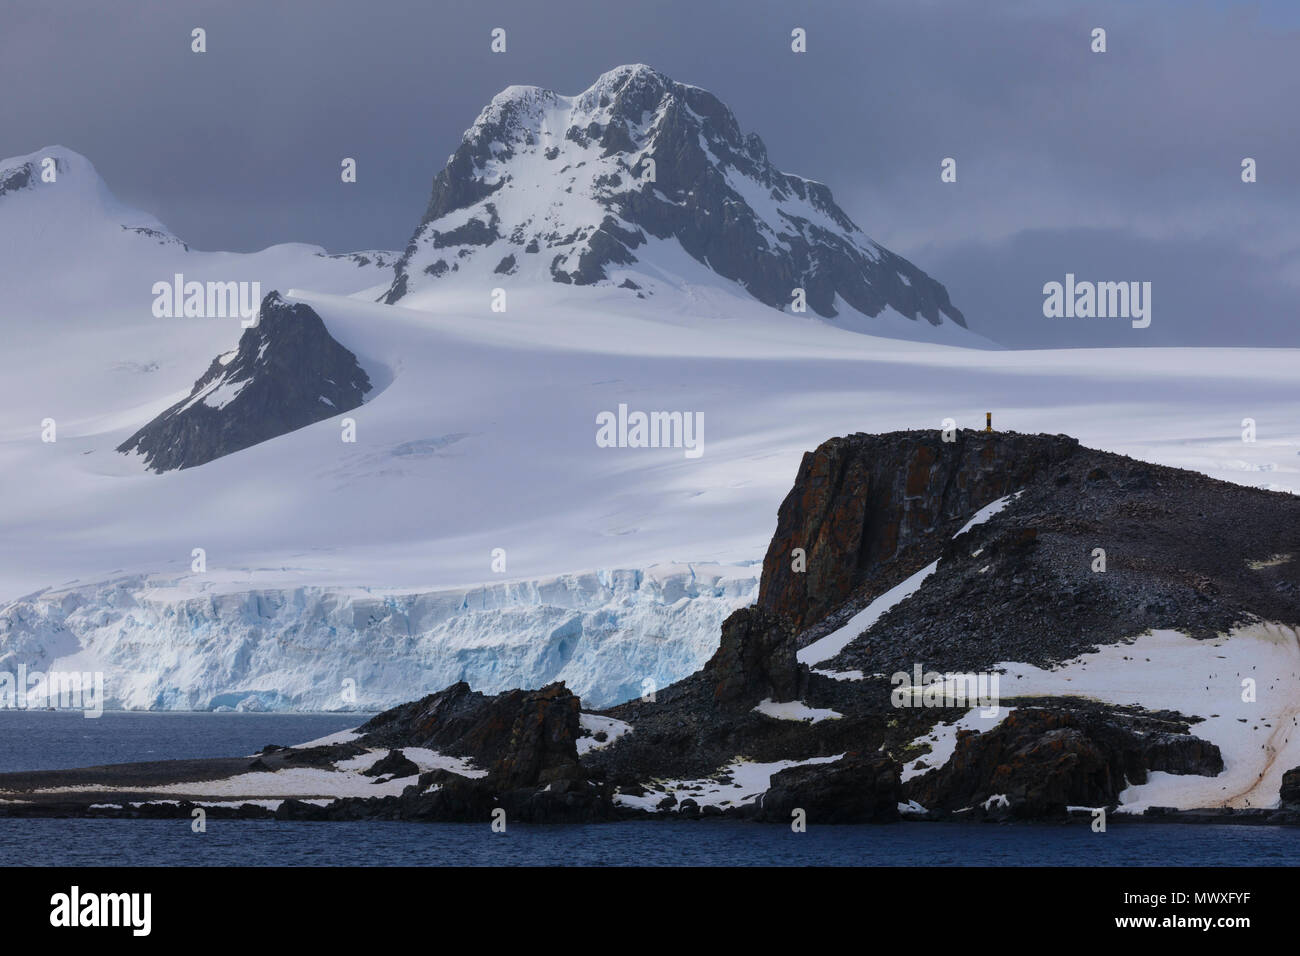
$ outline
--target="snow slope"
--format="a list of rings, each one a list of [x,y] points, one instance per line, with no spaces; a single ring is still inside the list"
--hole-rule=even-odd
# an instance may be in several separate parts
[[[1121,812],[1140,814],[1153,805],[1185,809],[1210,807],[1277,808],[1283,773],[1300,765],[1300,635],[1286,625],[1259,622],[1214,639],[1195,639],[1174,631],[1157,631],[1140,635],[1130,642],[1106,646],[1050,669],[1010,661],[997,664],[1003,696],[1021,698],[1021,706],[1031,705],[1035,697],[1077,697],[1118,705],[1139,705],[1151,711],[1170,710],[1200,720],[1192,724],[1189,732],[1220,747],[1225,769],[1212,777],[1151,772],[1145,784],[1128,786],[1120,795]],[[903,781],[944,765],[955,752],[958,731],[988,732],[998,725],[1013,708],[1003,708],[992,717],[975,708],[953,723],[938,725],[912,744],[930,743],[931,752],[903,769]]]
[[[1151,710],[1168,709],[1204,719],[1191,727],[1192,733],[1220,747],[1225,769],[1215,777],[1183,776],[1154,771],[1146,784],[1128,787],[1120,796],[1123,811],[1140,813],[1150,806],[1168,806],[1182,809],[1215,806],[1268,808],[1278,806],[1282,774],[1300,764],[1300,637],[1293,628],[1260,622],[1212,640],[1197,640],[1169,630],[1145,634],[1129,644],[1108,646],[1049,671],[1022,664],[1002,664],[1005,695],[1080,696],[1120,705],[1138,703]]]
[[[503,316],[465,310],[437,315],[303,292],[339,341],[360,356],[372,378],[393,382],[356,412],[357,442],[345,445],[333,419],[188,471],[151,476],[112,449],[154,411],[111,388],[83,402],[82,417],[61,419],[58,443],[39,441],[39,405],[16,399],[0,408],[1,489],[7,535],[23,550],[7,552],[6,596],[127,571],[182,572],[190,567],[192,548],[205,547],[208,569],[240,575],[251,585],[284,581],[391,587],[465,586],[490,580],[493,548],[506,550],[508,577],[533,579],[586,567],[644,567],[667,561],[751,561],[762,555],[802,453],[837,433],[937,427],[945,416],[973,426],[991,408],[998,428],[1074,433],[1083,443],[1256,486],[1300,491],[1300,398],[1293,384],[1296,353],[1287,351],[981,352],[877,340],[757,310],[740,335],[740,319],[674,324],[645,313],[608,313],[589,301],[524,302]],[[595,443],[596,415],[622,403],[634,409],[703,412],[705,454],[695,461],[673,448],[601,448]],[[63,351],[56,379],[77,378],[77,367],[113,364],[122,353],[83,349],[75,339]],[[1247,414],[1258,420],[1259,441],[1242,443],[1239,422]],[[51,375],[48,358],[41,371],[11,367],[8,382]]]

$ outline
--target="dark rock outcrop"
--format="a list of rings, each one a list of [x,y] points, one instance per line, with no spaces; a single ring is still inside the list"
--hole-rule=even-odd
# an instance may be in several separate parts
[[[178,246],[184,250],[189,251],[188,245],[178,238],[164,231],[148,227],[121,225],[122,230],[151,241],[158,245],[171,245]]]
[[[0,171],[0,196],[26,188],[33,180],[34,164],[26,163],[21,165]]]
[[[426,698],[385,711],[362,726],[354,746],[418,746],[465,759],[487,773],[472,777],[444,768],[419,774],[418,783],[386,802],[338,802],[325,812],[294,807],[295,818],[340,819],[381,817],[394,819],[454,821],[486,821],[497,808],[506,811],[507,819],[522,822],[581,822],[607,818],[613,813],[606,789],[579,760],[576,745],[580,732],[580,701],[561,681],[535,691],[513,690],[490,696],[473,691],[462,681]],[[372,770],[392,760],[396,749]]]
[[[1283,807],[1294,810],[1300,810],[1300,766],[1284,772],[1280,793],[1280,800]]]
[[[394,749],[374,764],[368,770],[363,771],[363,775],[377,777],[404,777],[415,776],[419,774],[419,767],[399,750]]]
[[[1081,710],[1030,707],[1013,710],[998,726],[986,732],[960,731],[954,755],[940,768],[911,780],[903,787],[907,797],[932,810],[958,811],[1000,796],[1006,798],[1010,814],[1029,818],[1063,814],[1068,806],[1114,806],[1125,787],[1145,783],[1149,770],[1214,776],[1224,768],[1218,747],[1186,733],[1163,728],[1159,722],[1147,721],[1147,728],[1100,708]]]
[[[462,681],[437,693],[379,714],[360,728],[360,744],[427,748],[466,759],[488,772],[486,783],[496,790],[535,786],[584,777],[576,748],[580,732],[580,700],[559,681],[535,691],[513,690],[490,696],[473,691]]]
[[[332,338],[317,313],[308,304],[288,304],[274,290],[262,300],[257,324],[243,331],[236,350],[215,358],[186,399],[168,408],[118,447],[119,453],[140,452],[150,469],[157,472],[194,467],[358,407],[373,386],[355,355]]]
[[[719,649],[703,668],[703,676],[714,685],[713,699],[721,708],[751,710],[760,700],[791,701],[799,697],[804,680],[796,659],[795,630],[788,620],[757,607],[749,607],[734,611],[723,624]]]
[[[1118,642],[1158,625],[1196,634],[1218,634],[1259,617],[1300,624],[1300,610],[1289,591],[1290,562],[1252,558],[1300,553],[1300,500],[1079,447],[1070,437],[965,431],[946,444],[937,431],[836,438],[805,458],[794,488],[783,505],[756,606],[735,613],[725,622],[719,650],[700,672],[659,692],[656,701],[630,701],[607,712],[636,729],[583,761],[607,771],[627,794],[637,780],[704,778],[742,753],[754,761],[803,760],[848,751],[904,756],[926,729],[965,712],[892,708],[886,675],[922,662],[927,670],[982,670],[1005,659],[1047,665],[1073,657],[1097,643]],[[964,737],[957,755],[941,770],[908,782],[903,793],[936,814],[956,812],[1004,793],[1018,816],[1061,815],[1067,805],[1112,805],[1126,786],[1144,782],[1151,771],[1212,776],[1222,770],[1222,755],[1189,728],[1196,718],[1079,701],[1030,698],[994,733]],[[869,675],[856,681],[836,681],[797,663],[796,649],[840,626],[869,601],[932,562],[936,570],[915,593],[892,608],[823,667]],[[755,704],[766,698],[839,715],[814,723],[756,715]],[[1003,510],[959,534],[983,506],[1015,494]],[[807,764],[785,772],[795,781],[838,773]],[[795,546],[807,549],[807,571],[799,574],[790,564]],[[1108,549],[1107,570],[1093,571],[1093,547]],[[1002,684],[1004,706],[1015,687]]]
[[[0,197],[32,187],[41,182],[41,163],[37,161],[30,161],[0,170]],[[64,174],[69,171],[68,162],[64,157],[53,155],[55,174]]]
[[[490,778],[495,785],[508,789],[551,784],[563,780],[583,780],[585,773],[577,757],[576,742],[580,733],[580,699],[559,682],[530,693],[518,692],[518,712],[511,729],[506,752],[493,768]]]
[[[370,250],[365,252],[343,253],[337,254],[317,253],[318,257],[351,262],[360,268],[372,265],[381,269],[391,268],[400,257],[399,253],[386,250]]]
[[[835,762],[791,767],[772,775],[770,789],[760,798],[756,820],[790,823],[793,810],[802,809],[807,813],[807,824],[878,823],[899,819],[898,804],[903,799],[898,764],[886,756],[851,753]]]

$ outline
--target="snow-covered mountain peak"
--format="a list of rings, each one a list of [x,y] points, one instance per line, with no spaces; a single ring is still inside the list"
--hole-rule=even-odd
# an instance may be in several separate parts
[[[0,160],[0,196],[15,193],[21,190],[35,192],[45,187],[56,185],[61,177],[65,183],[71,182],[95,192],[106,191],[106,187],[90,161],[80,154],[63,146],[53,145],[25,155]]]
[[[45,234],[58,223],[70,224],[77,232],[104,226],[156,242],[182,244],[156,218],[119,202],[89,159],[68,147],[53,145],[22,156],[0,160],[0,221],[25,223]]]
[[[564,96],[552,90],[532,85],[510,85],[494,96],[464,136],[465,141],[475,140],[486,131],[497,133],[534,134],[541,133],[547,112],[564,110],[571,121],[608,122],[614,115],[638,108],[642,110],[652,108],[651,101],[657,102],[674,83],[645,64],[623,65],[603,74],[586,90],[574,96]]]
[[[609,118],[620,115],[627,119],[639,120],[644,112],[654,110],[664,96],[673,96],[675,91],[689,89],[644,64],[631,64],[618,67],[603,74],[584,92],[573,98],[575,109],[591,114],[593,119]]]
[[[827,186],[774,168],[758,135],[744,132],[731,111],[711,92],[672,80],[642,63],[608,70],[581,94],[567,96],[534,86],[508,86],[485,107],[435,180],[428,208],[397,268],[385,302],[419,306],[423,293],[460,281],[499,284],[511,276],[575,286],[613,285],[639,297],[679,295],[689,282],[724,282],[775,308],[790,309],[796,289],[804,289],[809,310],[833,320],[847,309],[872,318],[889,309],[909,318],[966,325],[942,286],[911,264],[873,242],[835,202]]]

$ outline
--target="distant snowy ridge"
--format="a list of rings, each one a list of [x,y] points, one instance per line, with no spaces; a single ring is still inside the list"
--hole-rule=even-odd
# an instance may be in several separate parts
[[[196,250],[154,216],[119,201],[88,158],[65,146],[51,145],[22,156],[0,159],[0,255],[6,332],[22,332],[22,325],[59,321],[61,329],[126,329],[139,323],[152,328],[159,352],[168,353],[167,340],[182,332],[192,339],[205,333],[191,324],[173,322],[171,331],[149,311],[155,282],[170,282],[176,272],[198,282],[260,282],[264,289],[298,287],[350,295],[390,281],[396,253],[373,250],[332,255],[320,246],[287,241],[248,253]],[[218,331],[223,323],[207,323],[207,335]],[[130,339],[114,348],[130,350]]]
[[[0,670],[103,671],[108,708],[174,710],[240,709],[302,711],[376,710],[430,693],[461,679],[488,693],[564,680],[591,707],[606,706],[663,686],[695,671],[716,649],[722,620],[756,596],[759,566],[663,565],[643,570],[598,571],[467,588],[413,592],[308,587],[250,590],[205,588],[200,578],[165,581],[137,576],[26,597],[0,608]]]
[[[125,205],[116,199],[88,159],[74,151],[61,146],[51,146],[26,155],[0,160],[0,214],[7,219],[50,220],[32,222],[41,233],[52,233],[66,226],[93,227],[105,222],[132,237],[142,237],[156,243],[170,243],[188,248],[154,217]]]

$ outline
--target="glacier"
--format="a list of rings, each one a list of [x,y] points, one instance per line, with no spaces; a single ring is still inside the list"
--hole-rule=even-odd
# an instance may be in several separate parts
[[[194,579],[133,575],[67,589],[43,591],[0,607],[0,670],[15,671],[20,664],[49,671],[103,672],[108,709],[183,710],[375,711],[433,692],[462,679],[487,694],[563,680],[591,707],[606,707],[677,680],[697,670],[717,648],[721,622],[733,611],[756,600],[759,564],[656,565],[648,568],[584,572],[471,587],[406,591],[363,588],[296,587],[243,590],[194,583]]]

